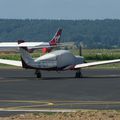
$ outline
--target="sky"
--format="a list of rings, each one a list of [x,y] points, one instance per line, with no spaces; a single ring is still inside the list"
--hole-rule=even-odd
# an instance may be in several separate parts
[[[17,19],[68,19],[76,20],[83,19],[120,19],[120,0],[0,0],[0,18]]]

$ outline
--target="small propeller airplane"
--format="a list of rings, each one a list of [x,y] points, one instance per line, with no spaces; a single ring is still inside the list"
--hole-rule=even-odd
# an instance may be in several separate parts
[[[53,48],[54,47],[58,46],[62,46],[62,44],[60,44],[60,38],[62,33],[62,29],[60,28],[59,28],[52,39],[48,42],[24,42],[24,41],[20,44],[17,43],[19,42],[0,42],[0,51],[6,51],[4,52],[9,51],[19,51],[19,47],[27,47],[29,52],[33,52],[34,50],[39,49],[41,48],[43,53],[44,54],[51,51]]]
[[[92,62],[88,63],[84,63],[84,57],[82,56],[77,56],[73,55],[70,51],[66,50],[58,50],[52,51],[41,56],[35,59],[31,57],[30,53],[28,51],[27,46],[21,46],[21,45],[23,41],[19,41],[18,44],[21,57],[21,61],[9,60],[4,59],[0,59],[0,63],[3,64],[11,65],[24,68],[27,69],[34,69],[36,74],[37,78],[41,78],[42,77],[41,72],[41,70],[54,71],[60,71],[71,70],[75,70],[76,72],[75,78],[79,78],[81,77],[81,73],[80,69],[82,68],[94,66],[106,64],[116,63],[120,62],[120,59],[110,60],[104,61]]]

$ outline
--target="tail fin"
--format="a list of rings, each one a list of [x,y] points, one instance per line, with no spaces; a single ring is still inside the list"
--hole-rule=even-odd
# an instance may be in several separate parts
[[[62,29],[59,28],[52,39],[49,41],[50,46],[58,45],[56,44],[60,42],[60,38],[62,33]],[[42,48],[42,53],[44,54],[48,52],[52,52],[50,51],[54,48]]]
[[[34,60],[29,53],[27,47],[20,47],[19,50],[21,55],[22,67],[25,68],[31,68],[35,67],[34,64]],[[18,44],[25,42],[20,40],[19,39]]]
[[[52,41],[51,39],[49,43],[52,47],[52,45],[55,45],[60,42],[60,38],[62,33],[62,29],[60,28],[59,28],[52,39]]]

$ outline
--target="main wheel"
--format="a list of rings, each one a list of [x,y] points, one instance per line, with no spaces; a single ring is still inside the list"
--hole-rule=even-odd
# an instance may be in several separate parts
[[[76,78],[82,78],[82,76],[81,69],[77,71],[75,77]]]
[[[41,74],[40,70],[36,70],[35,73],[37,78],[41,78]]]
[[[41,73],[38,73],[36,74],[37,78],[41,78]]]

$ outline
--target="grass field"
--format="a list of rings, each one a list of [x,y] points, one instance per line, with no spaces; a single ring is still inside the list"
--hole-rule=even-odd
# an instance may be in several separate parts
[[[99,61],[104,60],[119,59],[120,59],[120,49],[83,49],[82,52],[82,54],[85,58],[86,62]],[[15,60],[20,60],[20,54],[18,53],[14,53],[10,52],[6,53],[2,52],[0,54],[0,58],[4,59]],[[97,66],[97,68],[102,68],[103,70],[103,68],[107,69],[112,68],[120,68],[120,63],[116,63],[118,64],[112,64]],[[35,58],[41,56],[42,54],[40,50],[39,51],[35,51],[37,52],[31,54],[33,58],[34,57]],[[79,50],[75,49],[70,51],[75,55],[79,55]],[[0,64],[1,67],[5,67],[9,65],[4,65]],[[90,67],[92,68],[96,68],[96,66],[94,67]]]
[[[105,60],[116,59],[120,59],[120,49],[83,49],[82,52],[83,57],[84,56],[86,60]],[[75,55],[79,55],[79,50],[71,50],[73,54],[74,53]]]
[[[120,59],[120,49],[83,49],[82,52],[82,56],[84,56],[86,60],[105,60],[116,59]],[[20,60],[20,55],[19,53],[15,53],[9,52],[8,53],[0,52],[0,58],[6,59],[19,60]],[[42,55],[41,51],[37,51],[37,52],[31,54],[34,58],[37,57],[41,56]],[[79,50],[75,49],[73,50],[69,50],[75,55],[79,55]]]

